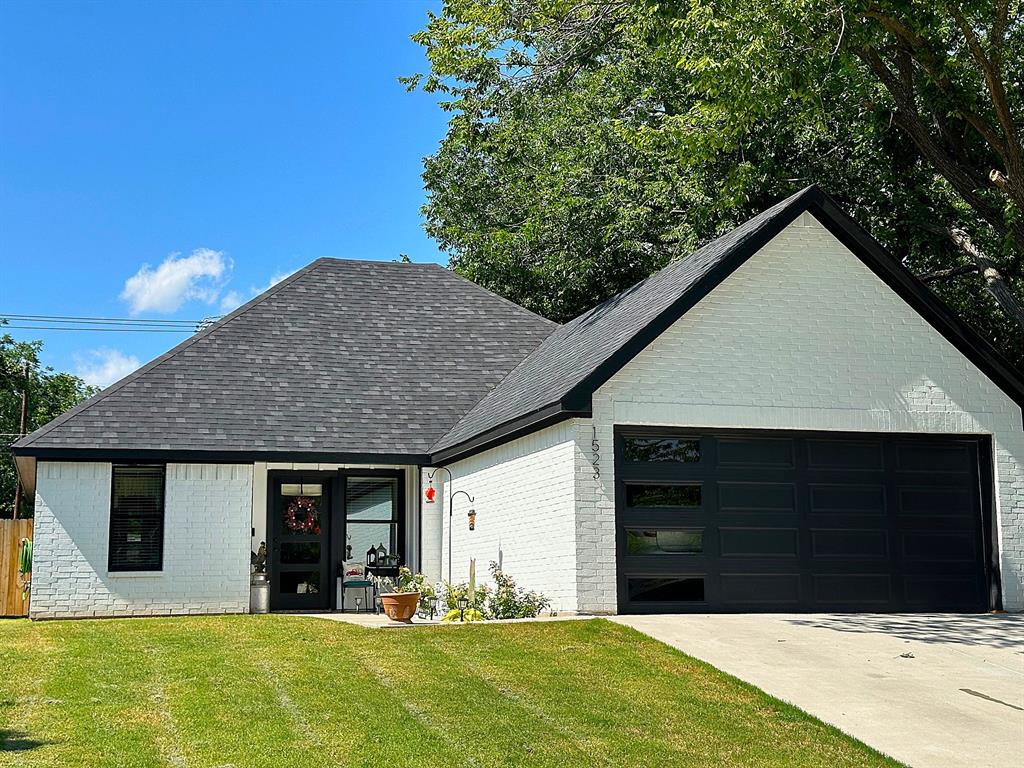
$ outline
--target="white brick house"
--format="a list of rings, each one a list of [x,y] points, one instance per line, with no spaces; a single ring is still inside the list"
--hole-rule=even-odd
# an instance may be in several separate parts
[[[36,617],[247,611],[250,549],[267,540],[275,608],[329,608],[340,604],[333,576],[343,562],[359,561],[374,543],[434,579],[466,580],[471,559],[480,575],[495,560],[524,586],[544,591],[560,612],[1024,610],[1024,387],[1016,373],[816,188],[810,188],[565,326],[555,326],[434,267],[321,260],[16,446],[22,482],[36,493],[36,555],[31,614]],[[304,528],[305,504],[315,506],[316,528]]]

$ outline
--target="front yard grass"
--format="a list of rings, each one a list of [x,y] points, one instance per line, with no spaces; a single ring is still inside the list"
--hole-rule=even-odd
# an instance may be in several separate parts
[[[275,615],[50,622],[0,621],[0,766],[178,767],[451,766],[873,766],[897,764],[796,709],[633,630],[602,620],[375,630],[306,617]]]

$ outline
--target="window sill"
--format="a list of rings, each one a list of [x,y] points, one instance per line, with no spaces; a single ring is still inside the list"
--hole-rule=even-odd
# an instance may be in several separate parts
[[[110,578],[131,578],[136,577],[149,578],[160,577],[164,575],[164,571],[108,571],[106,575]]]

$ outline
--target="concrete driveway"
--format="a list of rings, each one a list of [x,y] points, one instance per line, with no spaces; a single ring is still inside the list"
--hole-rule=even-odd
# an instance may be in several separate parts
[[[618,616],[612,620],[635,628],[793,704],[887,754],[916,768],[961,766],[973,768],[1024,766],[1024,615],[765,615]]]

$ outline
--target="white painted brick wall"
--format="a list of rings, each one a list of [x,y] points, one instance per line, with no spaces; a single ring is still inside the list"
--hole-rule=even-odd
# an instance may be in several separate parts
[[[427,476],[430,469],[421,469],[419,506],[421,513],[420,524],[421,528],[420,551],[421,563],[419,568],[431,583],[436,583],[447,576],[445,553],[442,542],[446,529],[442,512],[447,502],[446,486],[444,482],[446,475],[443,471],[435,473],[432,483],[436,493],[434,503],[430,504],[426,503],[424,494],[429,484]],[[466,500],[460,496],[456,503]]]
[[[552,600],[552,610],[576,611],[576,563],[577,535],[575,513],[576,428],[573,422],[567,421],[451,465],[454,491],[464,490],[474,497],[477,514],[476,529],[469,532],[467,514],[471,504],[461,494],[455,499],[452,554],[453,581],[460,582],[468,580],[469,559],[476,558],[477,582],[489,581],[488,564],[496,560],[522,587],[543,592]],[[441,511],[441,571],[447,577],[449,511],[444,507]],[[437,494],[448,499],[448,488]]]
[[[596,544],[578,549],[579,610],[615,610],[614,535],[613,424],[897,432],[980,433],[993,435],[1004,606],[1009,610],[1024,610],[1024,436],[1020,408],[857,259],[810,215],[804,214],[601,387],[593,399],[593,419],[601,448],[601,479],[585,471],[578,472],[579,522]],[[580,442],[589,446],[592,425],[580,420]]]
[[[174,464],[167,465],[163,571],[155,574],[109,574],[107,568],[111,465],[106,462],[38,462],[33,580],[30,614],[32,618],[243,612],[248,611],[250,522],[252,505],[252,465]]]

